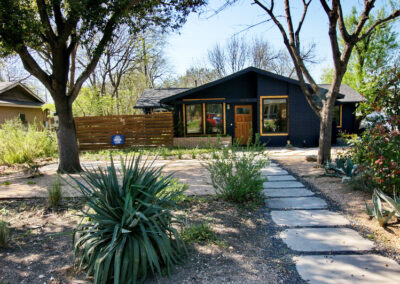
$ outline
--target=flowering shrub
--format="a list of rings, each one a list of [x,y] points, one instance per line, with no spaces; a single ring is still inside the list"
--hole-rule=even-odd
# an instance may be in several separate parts
[[[380,82],[375,90],[372,101],[371,97],[363,104],[362,109],[371,112],[381,112],[385,113],[385,119],[377,121],[364,131],[360,138],[352,140],[351,154],[353,159],[359,166],[358,170],[362,172],[368,184],[374,188],[379,188],[385,192],[392,194],[394,190],[400,190],[400,134],[399,130],[400,124],[400,95],[399,91],[400,79],[400,71],[396,68],[380,77]]]

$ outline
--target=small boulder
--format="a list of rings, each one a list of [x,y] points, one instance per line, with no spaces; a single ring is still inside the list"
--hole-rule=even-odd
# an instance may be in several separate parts
[[[316,162],[317,160],[317,156],[315,155],[307,155],[306,157],[306,161],[311,162]]]

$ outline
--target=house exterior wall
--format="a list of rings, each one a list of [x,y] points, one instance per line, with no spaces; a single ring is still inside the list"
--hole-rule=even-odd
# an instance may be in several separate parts
[[[299,86],[282,81],[275,80],[266,76],[258,75],[258,89],[257,112],[257,129],[261,130],[261,96],[288,96],[289,112],[288,110],[289,124],[289,128],[288,135],[275,135],[261,136],[261,141],[273,147],[286,145],[288,139],[293,146],[305,146],[309,147],[318,145],[319,129],[319,119],[309,105]]]
[[[343,103],[342,106],[342,126],[340,130],[343,132],[350,133],[355,133],[357,132],[356,125],[356,116],[355,118],[356,107],[355,103]]]
[[[7,120],[18,118],[20,114],[25,114],[25,119],[27,123],[32,123],[36,120],[37,123],[43,123],[47,118],[46,113],[41,110],[41,108],[32,108],[16,107],[0,106],[0,124],[4,123]]]
[[[253,111],[253,133],[261,133],[261,98],[264,96],[287,96],[288,102],[288,133],[277,135],[271,134],[265,135],[261,135],[260,139],[270,147],[277,147],[286,146],[288,139],[293,146],[302,147],[314,147],[318,145],[320,124],[318,116],[314,112],[309,105],[299,85],[260,74],[249,72],[241,76],[198,91],[183,98],[175,100],[171,104],[174,108],[174,120],[175,126],[179,125],[179,121],[183,120],[183,104],[195,104],[219,102],[224,102],[226,106],[225,112],[226,126],[226,134],[234,138],[235,126],[234,122],[235,116],[234,110],[236,105],[252,105]],[[343,104],[342,117],[342,131],[350,132],[355,132],[355,103],[348,104]],[[176,136],[184,136],[175,131]]]

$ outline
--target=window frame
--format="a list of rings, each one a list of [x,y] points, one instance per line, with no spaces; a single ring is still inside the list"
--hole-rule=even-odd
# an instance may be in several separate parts
[[[207,136],[211,136],[226,135],[226,102],[221,100],[223,100],[224,99],[185,99],[183,104],[182,105],[183,119],[184,133],[184,137],[192,137]],[[223,133],[209,134],[206,133],[206,104],[221,104],[222,106],[222,111],[223,129]],[[187,119],[186,106],[189,105],[194,105],[197,104],[201,105],[202,109],[202,133],[190,134],[192,133],[187,133]],[[220,100],[222,101],[220,102],[207,102],[191,103],[185,104],[185,102],[189,101],[193,102],[200,101],[210,101],[212,100]]]
[[[260,136],[288,136],[289,134],[289,126],[290,114],[289,109],[290,111],[289,104],[289,96],[287,95],[277,95],[273,96],[269,95],[270,96],[260,96],[260,102],[259,100],[260,106],[260,126],[259,124],[260,130]],[[286,99],[286,103],[287,121],[287,132],[278,132],[274,133],[270,132],[266,133],[263,132],[263,121],[264,117],[263,110],[263,100],[265,99]]]
[[[333,106],[335,107],[338,106],[339,108],[339,121],[336,122],[338,123],[336,127],[337,128],[342,128],[342,111],[343,111],[342,109],[343,105],[341,104]]]
[[[184,104],[184,124],[185,136],[201,136],[204,131],[204,111],[205,113],[204,105],[202,104]],[[191,105],[200,105],[201,109],[202,120],[201,121],[201,132],[197,133],[188,133],[187,130],[187,110],[186,106],[190,106]]]

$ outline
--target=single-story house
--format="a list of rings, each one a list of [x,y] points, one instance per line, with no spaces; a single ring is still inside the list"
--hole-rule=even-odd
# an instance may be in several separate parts
[[[24,124],[28,123],[32,123],[35,121],[38,123],[43,123],[47,121],[47,111],[43,111],[42,107],[45,103],[42,99],[32,92],[28,87],[21,83],[17,82],[0,82],[0,124],[6,121],[18,117]]]
[[[252,133],[259,133],[261,141],[267,143],[267,146],[284,146],[289,142],[295,146],[317,146],[319,136],[319,119],[309,105],[300,87],[298,80],[285,77],[253,67],[249,67],[226,77],[194,88],[149,89],[144,91],[134,107],[141,108],[146,113],[157,111],[169,110],[174,113],[175,137],[190,137],[228,135],[244,143]],[[355,114],[356,104],[363,100],[362,96],[347,85],[342,85],[335,109],[335,131],[339,130],[351,133],[356,131],[356,118]],[[327,93],[329,85],[320,85],[322,91]]]

